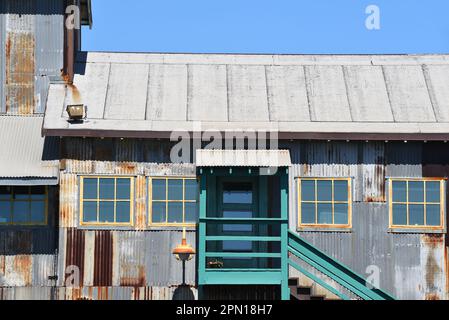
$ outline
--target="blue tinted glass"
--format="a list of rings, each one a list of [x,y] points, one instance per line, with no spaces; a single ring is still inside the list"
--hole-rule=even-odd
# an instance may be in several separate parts
[[[313,180],[302,180],[301,183],[301,200],[304,201],[315,201],[315,181]]]
[[[165,223],[166,221],[166,203],[164,202],[153,202],[152,205],[152,223]]]
[[[318,180],[317,183],[317,195],[318,201],[332,201],[332,181],[326,180]]]
[[[85,201],[83,204],[83,222],[88,223],[97,222],[97,204],[98,203],[94,202]]]
[[[172,202],[168,203],[168,223],[183,223],[183,203],[181,202]]]
[[[440,205],[427,205],[426,208],[426,224],[429,226],[439,226],[441,225],[440,216]]]
[[[45,202],[43,201],[34,201],[32,202],[31,203],[31,222],[37,223],[41,223],[40,224],[45,222]]]
[[[198,191],[197,180],[187,179],[185,181],[185,200],[197,200],[198,198]]]
[[[407,200],[406,191],[406,187],[407,183],[404,181],[394,181],[392,182],[393,194],[393,202],[406,202]]]
[[[166,179],[153,179],[152,182],[152,199],[155,200],[166,200]]]
[[[25,223],[29,222],[30,216],[30,206],[29,202],[23,201],[15,201],[13,204],[13,222],[18,223]]]
[[[129,223],[130,221],[131,214],[130,203],[129,201],[118,201],[116,204],[116,222],[119,223]]]
[[[252,232],[253,228],[252,224],[226,224],[224,225],[223,226],[223,231],[226,232]],[[254,217],[252,211],[224,211],[223,213],[223,217],[225,218],[238,219],[246,219]]]
[[[183,200],[183,180],[179,179],[169,179],[168,182],[168,199],[171,200]]]
[[[348,225],[349,221],[348,220],[348,204],[335,204],[334,207],[334,224],[341,225]]]
[[[318,206],[318,213],[317,211],[318,217],[318,224],[332,224],[332,204],[325,204],[319,203]]]
[[[97,199],[97,187],[98,179],[94,178],[86,178],[83,180],[84,198],[85,199]]]
[[[113,179],[107,179],[103,178],[99,180],[100,182],[100,196],[99,198],[103,200],[112,200],[114,199],[115,189],[115,180]]]
[[[114,223],[114,203],[112,202],[100,202],[99,205],[99,222],[104,223]]]
[[[188,223],[196,223],[197,221],[198,214],[197,203],[185,203],[185,222]]]
[[[315,204],[313,203],[302,203],[301,206],[301,223],[306,224],[314,224],[316,223],[315,218]]]
[[[252,204],[253,200],[253,196],[252,185],[251,183],[226,183],[223,187],[223,203],[228,204]]]
[[[411,204],[410,206],[409,204],[409,224],[412,226],[423,226],[424,224],[424,205],[415,205]]]
[[[409,192],[409,197],[408,201],[411,202],[423,202],[424,200],[424,182],[422,181],[409,181],[409,186],[408,184]]]
[[[245,252],[252,251],[252,242],[250,241],[223,241],[223,251],[234,252]]]
[[[0,201],[0,223],[10,223],[11,207],[11,205],[9,201]]]
[[[119,178],[121,179],[117,179],[117,190],[116,199],[122,200],[126,200],[130,199],[131,181],[131,179],[127,178]]]
[[[349,199],[348,194],[348,181],[344,180],[335,180],[334,183],[334,200],[337,201],[346,201],[346,203]]]
[[[438,181],[428,181],[430,182],[426,182],[426,202],[432,202],[439,203],[440,201],[440,182]]]
[[[407,206],[404,204],[393,204],[393,225],[403,226],[407,225]]]

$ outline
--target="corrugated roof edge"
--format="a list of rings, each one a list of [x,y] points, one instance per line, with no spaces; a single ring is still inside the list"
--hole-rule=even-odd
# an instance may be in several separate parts
[[[432,65],[449,65],[449,54],[388,54],[384,55],[380,54],[280,54],[220,53],[168,53],[122,52],[113,52],[83,51],[78,53],[76,59],[77,63],[108,63],[165,64],[234,64],[257,65],[421,65],[425,64]]]

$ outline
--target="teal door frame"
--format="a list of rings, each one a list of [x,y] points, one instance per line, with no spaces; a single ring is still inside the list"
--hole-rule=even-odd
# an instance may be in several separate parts
[[[280,206],[280,216],[275,218],[268,217],[267,201],[266,197],[258,196],[259,217],[250,219],[225,219],[217,216],[217,177],[238,178],[236,179],[253,178],[258,180],[259,187],[266,190],[267,182],[266,176],[259,175],[259,168],[198,168],[198,174],[200,178],[200,204],[198,238],[198,275],[199,297],[202,298],[202,286],[207,285],[281,285],[281,300],[289,300],[290,294],[288,283],[288,275],[289,271],[288,258],[288,168],[279,168],[276,174],[279,178]],[[247,257],[276,258],[280,260],[280,269],[261,268],[231,269],[211,269],[206,267],[206,257]],[[208,225],[224,223],[229,224],[239,224],[250,223],[260,228],[264,225],[280,225],[280,236],[257,235],[253,236],[241,237],[206,234]],[[209,241],[224,241],[237,239],[255,242],[259,244],[271,242],[280,242],[280,252],[244,252],[240,253],[234,252],[208,252],[205,245]]]

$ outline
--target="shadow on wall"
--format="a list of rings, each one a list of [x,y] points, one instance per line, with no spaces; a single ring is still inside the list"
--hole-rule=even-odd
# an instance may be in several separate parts
[[[184,301],[195,300],[194,292],[193,291],[190,286],[186,285],[181,285],[174,291],[172,300],[182,300]]]

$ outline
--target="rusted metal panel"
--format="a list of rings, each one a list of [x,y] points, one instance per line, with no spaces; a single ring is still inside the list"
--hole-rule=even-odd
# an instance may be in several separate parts
[[[64,275],[65,283],[70,282],[69,275],[65,273],[68,267],[71,268],[72,266],[79,270],[79,284],[83,283],[84,270],[84,266],[85,260],[84,261],[85,243],[85,235],[83,231],[72,228],[66,230],[67,234],[65,252],[65,266]]]
[[[60,179],[60,192],[59,215],[59,223],[60,227],[68,228],[72,228],[77,227],[77,223],[78,195],[78,177],[74,174],[61,174]]]
[[[361,167],[363,178],[363,202],[386,202],[385,187],[385,142],[371,142],[369,143],[361,143],[361,147],[363,148],[363,159],[360,165]]]
[[[22,23],[14,19],[10,16],[7,28],[8,31],[6,41],[6,79],[5,83],[6,95],[6,112],[10,114],[29,115],[34,113],[35,100],[34,91],[35,57],[35,40],[34,35],[31,30],[21,30],[20,34],[16,25]],[[26,24],[30,25],[31,29],[35,27],[31,23],[30,16],[25,16],[24,19],[29,19]]]
[[[96,231],[95,238],[94,261],[94,270],[93,285],[106,287],[112,285],[112,277],[113,247],[113,236],[112,232],[108,231]]]
[[[147,179],[145,176],[137,176],[135,184],[135,226],[136,230],[146,230],[148,223],[148,218],[147,211],[148,213],[147,196],[148,191]]]

